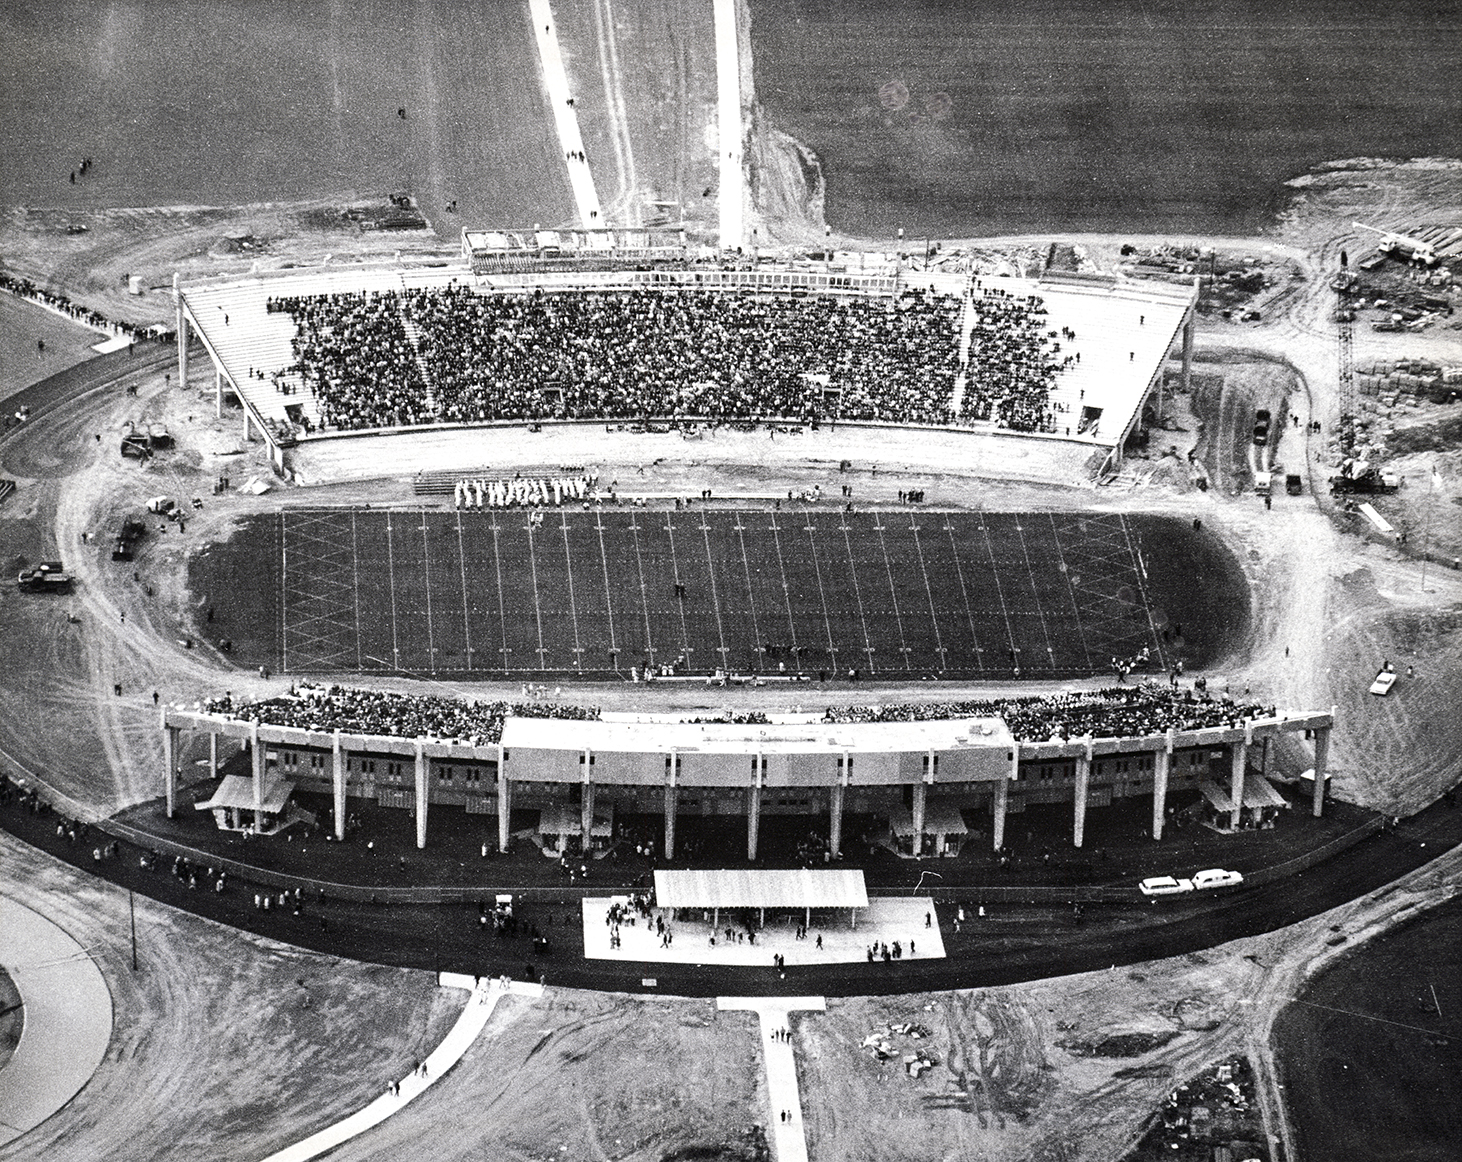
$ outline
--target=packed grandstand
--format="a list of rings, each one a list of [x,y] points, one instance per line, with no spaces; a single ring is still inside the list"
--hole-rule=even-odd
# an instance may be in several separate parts
[[[345,430],[451,423],[572,418],[863,421],[945,425],[957,419],[990,421],[1021,431],[1053,430],[1049,396],[1056,376],[1074,357],[1060,357],[1060,334],[1046,327],[1041,297],[984,289],[972,299],[974,325],[961,395],[961,298],[929,289],[907,290],[887,298],[642,289],[480,294],[460,284],[439,288],[270,297],[268,311],[288,314],[294,322],[293,363],[272,376],[278,390],[288,394],[300,383],[313,393],[325,426]]]
[[[1039,696],[828,707],[820,720],[831,724],[934,721],[965,718],[1001,718],[1018,741],[1044,742],[1052,739],[1133,737],[1234,725],[1246,719],[1274,717],[1275,708],[1208,696],[1204,693],[1154,683]],[[598,708],[547,702],[468,701],[436,696],[410,695],[337,686],[323,687],[297,686],[288,695],[257,701],[236,701],[230,696],[209,700],[200,707],[204,712],[243,721],[317,731],[460,741],[474,746],[499,743],[507,716],[588,720],[599,718]],[[755,724],[769,721],[763,713],[753,712],[722,719],[695,719]]]

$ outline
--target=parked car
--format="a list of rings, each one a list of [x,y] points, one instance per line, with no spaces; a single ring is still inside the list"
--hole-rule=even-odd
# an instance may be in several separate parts
[[[1148,877],[1139,883],[1139,890],[1148,897],[1154,897],[1180,894],[1193,891],[1195,886],[1192,880],[1168,876]]]
[[[1192,878],[1192,886],[1197,890],[1203,890],[1242,885],[1243,881],[1243,875],[1236,871],[1220,869],[1208,869],[1197,872]]]
[[[170,515],[177,507],[175,500],[166,496],[158,496],[148,500],[146,506],[149,512],[160,515]]]

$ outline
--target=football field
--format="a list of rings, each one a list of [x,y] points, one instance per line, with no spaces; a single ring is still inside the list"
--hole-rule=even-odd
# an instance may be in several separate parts
[[[627,676],[631,667],[674,665],[677,673],[799,673],[886,679],[1064,677],[1109,672],[1111,660],[1149,648],[1155,671],[1168,663],[1168,624],[1183,612],[1155,607],[1146,582],[1141,529],[1121,514],[914,512],[687,510],[545,510],[536,526],[526,510],[287,510],[271,519],[280,563],[279,620],[280,666],[289,672]]]

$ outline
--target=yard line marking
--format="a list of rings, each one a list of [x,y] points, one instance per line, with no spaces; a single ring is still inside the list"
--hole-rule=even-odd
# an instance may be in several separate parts
[[[1052,527],[1053,538],[1060,561],[1061,571],[1066,581],[1068,595],[1071,601],[1088,669],[1095,670],[1086,633],[1085,627],[1080,615],[1080,610],[1071,581],[1071,575],[1060,540],[1060,534],[1052,513],[1047,513]]]
[[[884,533],[885,527],[875,515],[874,526],[879,535],[880,546],[890,586],[890,593],[901,643],[900,650],[905,662],[906,670],[912,670],[911,659],[911,651],[905,636],[890,559],[888,555]]]
[[[872,644],[871,637],[861,596],[861,589],[856,573],[855,560],[851,544],[848,525],[845,521],[839,525],[843,532],[848,555],[849,571],[852,578],[865,640],[864,652],[867,656],[868,667],[871,675],[877,673],[874,659],[875,649]]]
[[[494,513],[490,517],[493,545],[494,562],[499,600],[499,616],[503,645],[500,649],[504,673],[508,673],[510,649],[506,635],[506,607],[501,565],[499,539],[500,532]]]
[[[1147,598],[1144,571],[1138,551],[1133,544],[1129,528],[1124,515],[1119,515],[1120,526],[1127,544],[1136,577],[1139,596],[1146,614],[1160,670],[1168,669],[1164,656],[1159,633],[1153,620],[1151,606]]]
[[[604,539],[604,527],[601,514],[596,521],[603,572],[610,641],[610,649],[612,668],[617,672],[619,668],[618,650],[614,627],[612,603],[612,589],[607,562],[607,551]]]
[[[352,578],[354,598],[353,604],[356,630],[357,671],[363,671],[362,640],[360,621],[359,572],[359,560],[357,526],[357,513],[352,508],[351,512]]]
[[[1027,572],[1031,582],[1037,617],[1045,639],[1048,657],[1052,670],[1056,668],[1054,651],[1042,606],[1038,587],[1031,562],[1022,527],[1017,516],[1015,520],[1015,527],[1027,568]]]
[[[760,633],[756,609],[749,564],[749,555],[746,547],[744,534],[745,528],[737,517],[737,522],[733,527],[737,532],[743,559],[744,572],[747,586],[749,609],[753,625],[753,652],[757,653],[763,649],[764,643]]]
[[[823,609],[825,625],[828,638],[828,647],[835,669],[837,658],[838,648],[834,641],[825,592],[821,579],[820,565],[817,556],[814,535],[815,529],[811,522],[809,517],[805,526],[808,535],[809,545],[818,586],[819,596]],[[799,660],[799,672],[801,667]]]
[[[566,513],[561,512],[561,527],[565,552],[569,602],[575,642],[574,651],[576,668],[582,673],[582,650],[577,617],[577,608],[572,570],[567,518]]]
[[[533,582],[534,608],[539,646],[536,651],[540,661],[540,669],[546,669],[546,651],[543,638],[543,621],[536,568],[536,551],[533,533],[533,526],[531,518],[526,525],[528,537],[528,545],[530,552],[530,568]]]
[[[801,668],[800,659],[801,655],[797,640],[795,625],[791,608],[790,589],[786,573],[784,559],[780,544],[780,531],[773,514],[771,526],[774,538],[782,581],[784,600],[787,609],[794,660],[797,661],[799,672]]]
[[[691,660],[692,649],[688,639],[688,624],[685,617],[684,602],[677,591],[676,602],[682,627],[683,643],[683,652],[688,667]],[[676,585],[680,584],[680,578],[678,556],[675,549],[672,520],[667,512],[666,521],[666,530],[668,535],[672,559],[672,568],[673,578]]]
[[[636,521],[632,520],[629,526],[634,535],[637,569],[639,578],[646,635],[646,652],[653,667],[656,650],[653,643],[649,610],[647,588],[644,576],[643,557],[641,550],[639,534],[639,527]]]
[[[729,669],[729,648],[727,647],[714,572],[714,562],[709,539],[709,526],[706,522],[707,518],[703,513],[701,526],[706,548],[713,606],[715,612],[719,636],[721,644],[717,652],[721,655],[722,669]]]
[[[984,538],[987,556],[989,557],[991,575],[997,591],[1005,624],[1012,662],[1012,667],[1018,672],[1020,668],[1020,649],[1015,639],[1008,606],[1003,596],[1003,587],[1000,582],[999,568],[995,559],[992,540],[982,512],[981,512],[978,516],[979,525]]]
[[[952,555],[966,610],[969,627],[976,654],[976,668],[979,673],[984,671],[983,650],[978,638],[967,586],[964,578],[962,565],[960,561],[953,523],[946,522],[943,529],[949,534]]]
[[[461,518],[461,510],[458,509],[455,516],[458,540],[464,623],[464,637],[468,671],[474,669],[473,660],[474,650],[471,637],[469,607],[469,599],[465,559],[464,537]]]
[[[399,671],[400,667],[398,638],[397,633],[397,609],[394,579],[394,551],[392,531],[391,514],[389,509],[386,514],[386,521],[388,556],[388,574],[390,590],[392,622],[393,656],[393,668]]]
[[[919,536],[919,527],[913,514],[910,513],[910,526],[914,537],[917,555],[923,576],[930,607],[931,619],[936,635],[936,652],[939,657],[939,668],[941,672],[945,670],[947,659],[939,624],[939,619],[932,593],[932,588]]]
[[[423,568],[425,583],[427,631],[429,647],[429,658],[430,672],[435,676],[436,670],[436,648],[434,644],[434,634],[432,610],[429,553],[427,534],[426,511],[423,507],[421,514],[422,518],[421,530],[423,534]]]

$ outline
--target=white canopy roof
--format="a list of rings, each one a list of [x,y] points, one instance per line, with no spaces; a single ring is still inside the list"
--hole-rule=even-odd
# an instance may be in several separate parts
[[[255,803],[252,778],[244,776],[229,775],[224,777],[219,786],[209,800],[195,804],[195,809],[231,808],[250,810],[255,809]],[[265,812],[277,814],[283,811],[290,796],[295,789],[295,783],[273,776],[267,776],[263,784],[260,809]]]
[[[796,869],[786,870],[745,870],[658,870],[654,873],[656,904],[661,907],[718,908],[750,907],[788,908],[868,907],[868,899],[862,870],[827,870]]]

